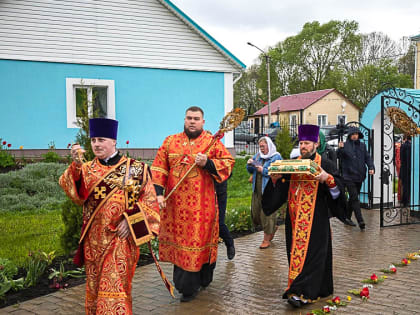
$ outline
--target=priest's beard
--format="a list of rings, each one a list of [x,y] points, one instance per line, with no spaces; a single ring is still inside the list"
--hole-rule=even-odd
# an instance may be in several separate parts
[[[313,156],[316,152],[316,147],[314,143],[312,150],[310,151],[304,152],[306,153],[301,153],[302,158],[304,159],[308,159]]]
[[[194,131],[194,132],[189,131],[184,125],[184,131],[186,135],[187,135],[189,139],[194,139],[200,136],[200,135],[203,131],[203,129]]]

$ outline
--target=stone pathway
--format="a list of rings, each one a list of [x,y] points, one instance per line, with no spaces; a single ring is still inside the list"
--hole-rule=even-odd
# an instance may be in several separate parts
[[[200,293],[194,301],[187,303],[180,303],[178,298],[173,300],[166,290],[153,264],[137,269],[133,285],[133,314],[305,314],[312,309],[320,309],[325,304],[325,299],[314,304],[298,310],[291,308],[281,296],[286,286],[288,268],[284,236],[284,226],[281,226],[271,247],[262,251],[258,247],[263,237],[262,232],[246,236],[235,240],[237,255],[233,261],[227,261],[225,248],[222,244],[219,249],[219,255],[214,280],[208,288]],[[333,234],[334,276],[335,294],[344,299],[347,295],[347,290],[362,287],[360,280],[367,278],[373,273],[382,274],[379,270],[388,267],[391,262],[399,262],[406,254],[420,249],[420,225],[403,226],[379,229],[379,210],[365,210],[363,214],[367,225],[366,231],[362,232],[356,227],[345,226],[336,219],[331,219]],[[411,263],[408,267],[398,268],[397,274],[391,275],[382,283],[375,286],[371,291],[369,302],[363,302],[355,296],[347,307],[340,308],[335,314],[411,314],[420,313],[420,260]],[[29,314],[84,314],[84,284],[73,288],[24,302],[18,305],[0,309],[0,314],[24,315]],[[172,265],[165,263],[161,264],[168,277],[172,279]]]

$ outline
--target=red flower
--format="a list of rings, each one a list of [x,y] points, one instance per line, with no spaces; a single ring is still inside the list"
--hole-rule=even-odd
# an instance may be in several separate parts
[[[391,269],[390,267],[390,271],[394,273],[396,273],[397,270],[396,267],[392,267]]]
[[[5,144],[8,142],[4,141],[2,143],[3,145],[7,145]]]
[[[405,257],[403,260],[402,258],[402,263],[406,265],[408,264],[408,261]]]
[[[245,145],[245,148],[248,148],[248,145]]]
[[[333,300],[332,298],[332,302],[335,304],[339,304],[341,301],[340,297],[338,296],[336,296]]]
[[[7,143],[7,147],[10,148],[11,146],[10,142],[8,145]]]
[[[328,313],[330,313],[330,307],[328,306],[324,306],[323,308],[323,312]]]
[[[370,278],[372,281],[377,282],[378,280],[378,278],[376,274],[372,274]]]
[[[369,291],[368,287],[366,287],[362,289],[360,293],[360,297],[368,299],[369,297]]]
[[[71,143],[68,143],[67,148],[70,148],[71,147]]]
[[[127,146],[129,144],[129,140],[127,140],[126,142]]]

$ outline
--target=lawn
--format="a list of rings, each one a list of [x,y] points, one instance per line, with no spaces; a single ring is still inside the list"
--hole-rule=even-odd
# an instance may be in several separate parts
[[[63,231],[63,224],[61,216],[61,210],[58,206],[65,198],[58,184],[58,178],[66,166],[58,163],[37,163],[28,166],[21,170],[0,175],[0,190],[1,194],[0,201],[0,224],[2,233],[0,233],[0,257],[9,259],[19,266],[23,265],[29,252],[40,250],[46,252],[56,251],[55,255],[64,254],[60,244],[60,236]],[[228,182],[228,198],[226,222],[231,230],[248,230],[251,226],[250,215],[251,193],[252,186],[248,181],[249,175],[246,170],[246,160],[237,158],[232,176]]]
[[[18,212],[6,211],[0,211],[0,224],[2,232],[0,235],[0,257],[10,259],[18,266],[22,266],[28,256],[29,251],[35,251],[40,250],[48,253],[55,250],[55,254],[59,255],[63,253],[60,244],[60,237],[63,227],[60,210],[53,211],[51,210],[41,210],[39,211],[22,211]]]

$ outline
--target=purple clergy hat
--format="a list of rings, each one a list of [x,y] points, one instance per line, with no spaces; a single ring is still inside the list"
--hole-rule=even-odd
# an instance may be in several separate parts
[[[99,137],[104,138],[108,138],[116,140],[117,139],[118,121],[116,120],[105,118],[91,118],[93,119],[89,119],[89,130],[90,138]]]
[[[299,141],[308,141],[317,142],[318,140],[320,127],[316,125],[306,124],[304,125],[300,125],[298,128],[298,135]]]

